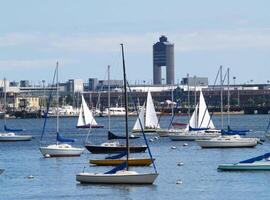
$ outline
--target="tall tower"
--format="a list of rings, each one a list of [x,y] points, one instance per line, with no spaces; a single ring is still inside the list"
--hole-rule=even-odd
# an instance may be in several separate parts
[[[159,37],[159,42],[155,43],[153,46],[153,83],[156,84],[162,84],[161,69],[161,67],[166,66],[166,83],[169,84],[174,84],[174,44],[171,43],[167,41],[167,37],[163,36]]]

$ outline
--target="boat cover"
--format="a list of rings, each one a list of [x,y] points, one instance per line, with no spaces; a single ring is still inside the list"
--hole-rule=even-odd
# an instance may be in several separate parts
[[[117,166],[111,170],[107,172],[103,173],[106,174],[115,174],[115,173],[124,169],[127,168],[127,162],[123,162],[123,163]]]
[[[58,132],[57,134],[57,138],[55,139],[59,142],[75,142],[75,140],[70,138],[66,138],[62,137]]]
[[[270,157],[270,153],[266,153],[266,154],[259,156],[248,159],[240,162],[238,163],[253,163],[253,162],[262,160]]]
[[[24,130],[22,129],[8,128],[5,124],[4,126],[4,130],[10,132],[20,132]]]
[[[113,156],[109,156],[104,159],[118,159],[123,157],[127,155],[127,154],[126,150],[125,152],[123,152],[119,154]]]

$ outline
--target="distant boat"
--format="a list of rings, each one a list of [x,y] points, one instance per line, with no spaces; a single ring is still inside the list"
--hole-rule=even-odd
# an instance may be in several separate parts
[[[4,128],[5,132],[0,132],[0,142],[8,142],[25,141],[30,141],[32,138],[32,136],[28,135],[19,135],[14,132],[20,132],[24,130],[22,129],[9,128],[8,129],[5,115],[6,113],[6,79],[4,79]]]
[[[127,106],[128,108],[127,101],[127,86],[125,68],[124,56],[123,45],[121,45],[122,47],[122,51],[124,78],[125,101],[125,106],[126,110],[125,119],[126,142],[126,144],[124,152],[126,152],[126,161],[117,166],[111,170],[105,173],[94,173],[82,172],[77,174],[76,176],[76,180],[81,183],[96,184],[153,184],[158,175],[154,164],[153,162],[154,169],[155,167],[155,172],[151,173],[139,173],[135,171],[130,171],[129,168],[129,146],[128,121]],[[148,148],[150,156],[151,156],[150,149]]]
[[[95,119],[94,118],[93,114],[88,107],[82,94],[82,103],[80,108],[80,112],[76,128],[89,128],[91,125],[91,128],[102,128],[105,126],[101,125],[98,125]]]
[[[270,170],[270,153],[266,153],[266,154],[252,158],[236,163],[222,164],[218,166],[218,170],[229,171],[257,171],[266,170]]]
[[[134,125],[132,132],[142,132],[140,122],[140,120],[143,127],[144,132],[156,132],[157,129],[160,128],[160,127],[157,116],[154,106],[153,100],[151,95],[150,91],[148,91],[146,103],[146,107],[145,104],[144,104],[141,109],[138,117]],[[145,113],[145,121],[144,118],[144,111]]]
[[[75,156],[79,156],[83,153],[84,149],[85,148],[78,148],[66,143],[71,143],[75,141],[75,140],[67,138],[64,138],[60,135],[59,130],[59,109],[58,111],[59,105],[59,91],[58,72],[58,61],[55,70],[54,77],[56,77],[56,97],[57,108],[56,111],[57,115],[56,122],[56,144],[49,145],[47,146],[43,146],[39,147],[40,152],[41,152],[44,157],[64,157]],[[41,141],[42,139],[44,134],[47,118],[45,117],[44,121],[43,132],[42,130]],[[50,94],[49,100],[47,104],[47,112],[49,109],[49,107],[51,96]]]
[[[214,125],[210,115],[207,108],[202,91],[200,91],[200,97],[199,102],[196,106],[194,111],[190,119],[188,124],[185,129],[177,133],[169,135],[170,139],[174,141],[181,140],[191,140],[204,139],[208,139],[220,136],[221,135],[221,131],[216,129]]]

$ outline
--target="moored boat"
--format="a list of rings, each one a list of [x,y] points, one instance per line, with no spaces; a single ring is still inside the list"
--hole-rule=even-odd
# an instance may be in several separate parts
[[[270,170],[270,161],[269,156],[270,158],[270,153],[266,153],[266,154],[252,158],[236,163],[222,164],[218,166],[218,170],[229,171],[253,171],[266,170]]]
[[[259,140],[258,138],[245,138],[241,137],[238,135],[224,135],[218,137],[206,140],[196,140],[197,144],[203,148],[235,148],[254,147],[258,144]]]
[[[112,166],[119,165],[125,162],[127,160],[123,159],[92,159],[89,161],[91,165],[92,164],[102,166]],[[153,160],[149,158],[129,158],[128,163],[129,166],[147,166],[151,165],[154,159]]]

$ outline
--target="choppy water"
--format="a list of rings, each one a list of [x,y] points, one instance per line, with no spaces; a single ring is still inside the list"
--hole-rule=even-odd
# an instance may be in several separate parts
[[[270,144],[267,140],[263,145],[259,145],[255,148],[235,149],[201,149],[195,142],[187,142],[189,146],[183,146],[184,142],[172,142],[167,138],[161,138],[150,143],[153,155],[156,159],[156,165],[160,175],[157,179],[154,185],[146,186],[118,185],[81,185],[75,181],[75,177],[76,173],[81,172],[85,166],[85,171],[98,172],[104,172],[110,169],[110,167],[97,167],[89,166],[88,162],[90,158],[96,158],[105,156],[90,154],[86,149],[82,157],[72,158],[54,158],[44,159],[38,149],[43,119],[16,119],[12,120],[8,120],[9,126],[26,128],[28,133],[33,135],[35,139],[29,142],[0,143],[0,168],[4,168],[5,172],[0,177],[0,199],[6,200],[13,199],[69,199],[157,199],[246,199],[270,199],[270,172],[218,172],[216,169],[219,163],[235,162],[270,151]],[[249,135],[253,136],[264,137],[264,132],[270,116],[265,115],[246,115],[238,116],[231,116],[231,126],[234,128],[242,128],[255,130]],[[75,128],[77,118],[72,118],[60,119],[61,125],[61,132],[66,136],[72,136],[77,139],[76,146],[82,146],[88,130],[79,130]],[[106,129],[92,130],[90,137],[91,142],[98,144],[106,141]],[[54,132],[55,124],[55,119],[49,119],[47,132],[44,139],[49,143],[54,141],[55,136]],[[123,118],[112,118],[112,131],[119,133],[123,133]],[[171,117],[163,117],[161,123],[163,127],[166,127]],[[152,167],[142,167],[135,169],[138,171],[152,171]],[[97,118],[98,122],[107,126],[107,118]],[[220,116],[215,116],[214,121],[217,127],[220,127]],[[130,128],[131,128],[136,118],[130,118]],[[184,166],[177,166],[177,162],[183,162]],[[182,122],[187,121],[187,117],[181,117]],[[182,180],[183,184],[176,184],[177,180]],[[33,175],[34,179],[28,179],[28,175]],[[135,143],[144,143],[141,139]],[[176,146],[176,149],[171,149],[171,146]],[[146,152],[141,156],[147,156]],[[1,126],[4,121],[0,121]]]

